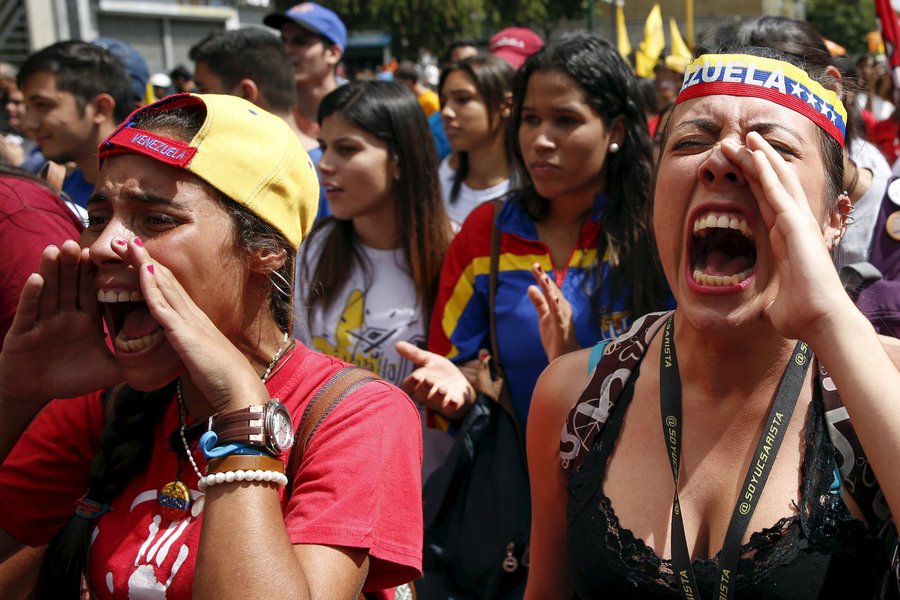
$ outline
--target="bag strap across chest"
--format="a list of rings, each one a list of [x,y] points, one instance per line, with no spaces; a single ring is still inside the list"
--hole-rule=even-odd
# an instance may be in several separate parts
[[[301,463],[303,455],[313,436],[323,421],[338,405],[346,396],[366,383],[380,379],[375,373],[357,366],[347,366],[334,374],[325,382],[308,404],[295,431],[294,442],[289,458],[286,471],[288,478],[287,490],[293,485],[294,474]]]

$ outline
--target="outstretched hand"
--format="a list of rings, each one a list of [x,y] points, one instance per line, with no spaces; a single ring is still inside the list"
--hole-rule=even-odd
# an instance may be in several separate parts
[[[538,313],[538,321],[541,341],[550,363],[563,354],[580,349],[580,345],[576,337],[572,309],[570,304],[552,279],[544,272],[539,264],[535,263],[532,267],[531,271],[539,286],[529,286],[527,292]]]
[[[96,272],[87,249],[81,249],[77,242],[70,240],[58,247],[49,245],[42,253],[38,272],[31,275],[24,284],[16,313],[0,354],[0,389],[5,400],[34,403],[38,408],[51,399],[73,397],[122,382],[121,369],[107,346],[93,280]]]
[[[840,316],[841,311],[854,310],[852,302],[844,291],[829,253],[829,240],[836,237],[840,225],[829,221],[829,214],[822,218],[815,215],[797,174],[760,134],[752,132],[747,135],[746,149],[731,141],[723,142],[722,147],[727,157],[740,166],[759,204],[761,215],[769,232],[769,241],[779,280],[778,293],[765,310],[765,316],[780,334],[791,339],[809,340],[822,329],[822,324]],[[823,198],[824,205],[830,204]]]
[[[401,341],[396,344],[396,351],[419,367],[402,382],[402,389],[415,401],[451,419],[461,418],[475,400],[476,395],[473,387],[460,369],[447,358],[420,348],[407,342]]]

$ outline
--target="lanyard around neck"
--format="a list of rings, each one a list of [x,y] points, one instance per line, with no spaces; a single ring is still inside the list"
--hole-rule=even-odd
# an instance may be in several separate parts
[[[734,597],[736,577],[742,539],[766,482],[798,399],[812,355],[806,343],[798,342],[784,373],[755,451],[753,460],[746,475],[727,530],[720,555],[716,591],[718,600],[729,600]],[[681,420],[681,385],[673,335],[674,315],[664,325],[660,362],[660,393],[663,430],[675,484],[671,533],[672,563],[677,585],[685,600],[700,600],[699,590],[691,565],[678,493],[682,425]]]

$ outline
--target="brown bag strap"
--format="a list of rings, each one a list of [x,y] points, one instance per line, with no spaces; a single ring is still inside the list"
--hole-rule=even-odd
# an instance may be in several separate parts
[[[354,366],[349,366],[343,368],[330,377],[310,401],[305,410],[295,433],[294,444],[288,462],[287,474],[289,479],[288,490],[292,484],[294,471],[298,468],[306,448],[319,426],[335,407],[351,392],[368,382],[380,379],[376,374],[368,370]]]
[[[502,377],[502,371],[496,329],[496,321],[495,310],[499,268],[500,251],[502,234],[497,223],[498,219],[504,205],[503,200],[493,200],[493,212],[489,280],[489,321],[491,352],[498,375]]]
[[[64,165],[51,161],[47,161],[40,171],[39,176],[43,179],[54,194],[60,197],[63,185],[66,175],[66,169]]]

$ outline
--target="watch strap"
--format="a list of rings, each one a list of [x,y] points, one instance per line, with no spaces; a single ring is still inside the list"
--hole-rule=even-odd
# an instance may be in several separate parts
[[[264,447],[270,451],[267,427],[267,419],[268,411],[272,409],[273,403],[279,403],[278,398],[273,398],[267,405],[254,405],[226,413],[213,419],[212,428],[218,439],[218,444],[243,443]]]
[[[265,412],[265,405],[253,405],[242,409],[236,410],[214,418],[213,423],[213,429],[219,434],[220,430],[235,424],[248,423],[255,420],[263,420]]]
[[[217,436],[220,444],[244,441],[253,441],[260,436],[264,435],[264,428],[262,424],[258,426],[247,425],[245,426],[236,425],[216,431]]]

